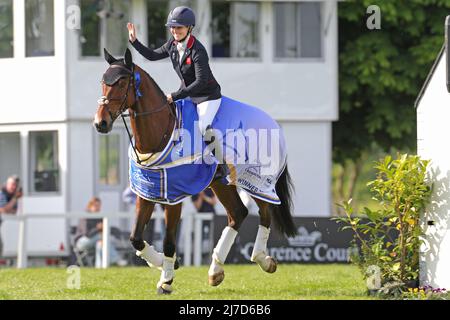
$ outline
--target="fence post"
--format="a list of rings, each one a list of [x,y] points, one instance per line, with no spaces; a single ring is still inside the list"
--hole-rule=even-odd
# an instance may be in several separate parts
[[[201,219],[200,215],[196,215],[194,219],[195,223],[194,226],[194,265],[196,266],[200,266],[201,264],[202,248],[202,227],[203,219]]]
[[[110,263],[109,255],[110,241],[110,234],[109,221],[108,217],[104,217],[103,219],[102,240],[102,268],[108,268]]]
[[[21,269],[26,268],[27,268],[27,247],[26,240],[27,242],[26,233],[26,217],[22,216],[19,223],[19,234],[18,249],[17,264],[17,268]]]
[[[193,216],[191,212],[186,212],[185,216],[183,213],[183,221],[186,221],[182,224],[185,226],[184,231],[184,262],[184,266],[189,266],[193,263],[191,262],[192,244],[192,227],[193,221],[192,223]]]

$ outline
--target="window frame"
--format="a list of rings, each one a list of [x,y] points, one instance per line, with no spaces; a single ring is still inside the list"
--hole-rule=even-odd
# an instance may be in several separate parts
[[[307,1],[291,2],[285,1],[273,2],[271,3],[272,7],[272,24],[273,28],[272,37],[272,61],[275,63],[303,63],[325,62],[325,36],[323,32],[324,28],[324,21],[323,17],[324,11],[324,6],[323,1],[310,1],[319,4],[320,16],[320,35],[321,53],[321,57],[277,57],[276,54],[277,45],[276,40],[277,35],[276,24],[276,20],[275,5],[278,4],[292,3],[296,5],[300,5],[301,3]],[[298,21],[301,25],[300,17],[299,16]]]
[[[24,27],[24,56],[26,59],[33,58],[47,58],[56,57],[56,29],[55,18],[56,14],[55,9],[55,0],[48,0],[51,1],[53,10],[52,15],[53,19],[51,21],[52,25],[53,37],[53,52],[52,54],[40,55],[28,55],[27,51],[29,46],[28,42],[27,29],[27,24],[29,20],[28,18],[27,20],[27,11],[26,2],[31,0],[25,0],[24,13],[25,24]]]
[[[45,130],[32,130],[28,131],[28,157],[29,155],[28,164],[28,182],[27,180],[28,193],[30,196],[37,195],[62,195],[62,172],[60,162],[60,156],[59,152],[60,146],[60,131],[57,129],[47,129]],[[52,133],[53,138],[57,137],[56,138],[56,142],[53,146],[53,155],[56,161],[57,173],[58,171],[56,183],[57,189],[56,191],[37,191],[35,188],[35,179],[34,174],[36,171],[36,145],[34,144],[35,140],[32,134],[37,134],[39,133]]]
[[[83,35],[82,30],[83,32],[83,21],[81,21],[81,28],[77,36],[78,54],[78,60],[87,61],[95,61],[104,60],[103,53],[103,48],[107,48],[107,35],[106,33],[108,29],[107,26],[107,20],[103,18],[100,18],[99,23],[99,27],[100,31],[99,38],[100,42],[98,45],[99,55],[83,55],[83,45],[81,42],[81,38]],[[128,19],[128,21],[131,20],[133,7],[133,4],[132,0],[128,0],[130,1],[130,5],[128,8],[128,17],[125,17],[124,21]],[[131,47],[127,42],[126,48]],[[110,52],[113,55],[117,55],[118,53]],[[80,10],[84,10],[81,7],[81,2],[80,5]],[[128,42],[128,35],[127,37],[126,37]],[[123,53],[119,53],[121,56]],[[82,17],[82,12],[81,15]]]
[[[14,2],[13,0],[9,0],[10,2],[11,12],[11,25],[12,31],[10,47],[11,45],[11,55],[9,56],[1,57],[0,55],[0,59],[11,59],[15,57],[14,42],[15,39],[14,34]]]
[[[255,1],[233,0],[234,1],[226,0],[210,0],[210,8],[209,8],[211,20],[209,22],[211,26],[213,19],[212,10],[212,6],[214,2],[223,2],[232,4],[233,3],[253,3],[257,5],[259,9],[258,30],[258,45],[259,57],[215,57],[212,55],[213,49],[213,44],[212,27],[210,33],[210,43],[209,47],[210,57],[210,61],[220,63],[225,62],[236,63],[259,63],[263,62],[264,58],[264,48],[262,43],[264,36],[264,18],[263,7],[262,1]],[[230,41],[230,51],[231,49],[231,39]],[[232,31],[230,27],[230,35]]]
[[[94,189],[97,194],[101,192],[122,192],[127,187],[128,183],[128,151],[130,141],[128,136],[123,125],[117,124],[111,131],[108,135],[116,134],[119,138],[119,169],[118,176],[119,180],[117,185],[107,185],[100,182],[100,137],[102,136],[97,133],[93,127],[93,154],[94,182]]]

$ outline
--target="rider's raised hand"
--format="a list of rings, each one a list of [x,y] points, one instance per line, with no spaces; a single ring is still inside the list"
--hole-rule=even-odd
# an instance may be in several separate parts
[[[127,26],[129,34],[129,39],[132,43],[133,42],[135,41],[137,37],[136,36],[136,32],[135,25],[132,23],[127,23]]]

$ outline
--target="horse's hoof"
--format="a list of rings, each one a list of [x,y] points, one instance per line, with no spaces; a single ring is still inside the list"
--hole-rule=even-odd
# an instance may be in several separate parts
[[[220,272],[213,275],[208,276],[208,279],[209,285],[213,286],[217,286],[221,284],[224,279],[224,271],[220,271]]]
[[[174,270],[175,270],[179,269],[180,265],[179,263],[178,256],[175,260],[174,265]]]
[[[276,272],[277,268],[277,263],[276,259],[270,256],[269,256],[265,258],[267,259],[265,260],[269,260],[269,265],[266,271],[268,273],[272,273]]]
[[[277,263],[276,259],[270,256],[266,256],[262,261],[260,260],[259,259],[258,264],[262,270],[268,273],[274,273],[277,269]]]
[[[162,295],[166,294],[167,295],[172,293],[173,291],[172,285],[165,283],[163,284],[157,288],[157,294]]]

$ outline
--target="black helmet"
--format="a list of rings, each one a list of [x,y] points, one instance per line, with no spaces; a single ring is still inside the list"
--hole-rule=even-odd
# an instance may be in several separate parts
[[[195,15],[193,11],[193,10],[188,7],[184,6],[179,6],[174,9],[170,12],[168,16],[166,25],[167,27],[188,26],[195,26]]]

